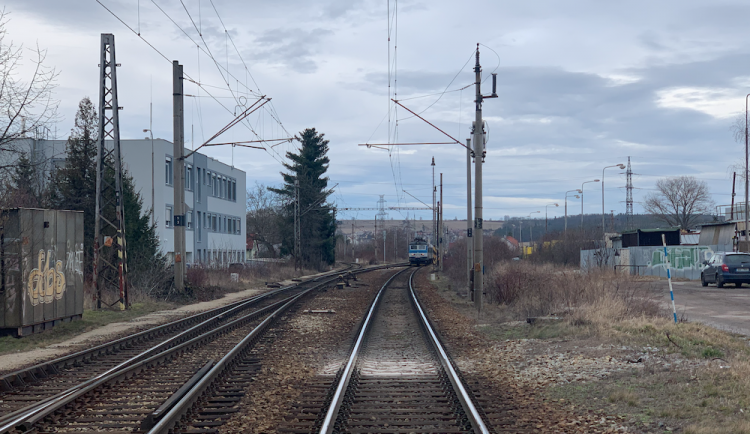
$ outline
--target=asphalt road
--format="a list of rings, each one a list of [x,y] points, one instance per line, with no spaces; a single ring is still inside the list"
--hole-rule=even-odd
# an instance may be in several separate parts
[[[734,284],[729,284],[722,288],[717,288],[714,283],[702,288],[700,281],[685,281],[683,282],[673,282],[674,295],[678,318],[684,315],[690,321],[701,322],[725,330],[750,336],[750,285],[745,284],[739,288],[734,287]],[[672,311],[668,283],[664,281],[657,284],[664,303]]]

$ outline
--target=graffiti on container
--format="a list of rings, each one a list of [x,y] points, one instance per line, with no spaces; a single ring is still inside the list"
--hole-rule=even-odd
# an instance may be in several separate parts
[[[70,241],[68,241],[68,247],[66,259],[66,272],[68,276],[77,275],[83,277],[83,243],[76,244],[74,249],[71,249],[70,245]]]
[[[690,247],[667,247],[671,268],[679,270],[686,269],[691,269],[700,270],[703,266],[702,262],[708,260],[714,252],[707,246],[692,246]],[[647,263],[648,267],[653,268],[659,267],[666,268],[667,264],[664,255],[664,251],[662,247],[652,252],[651,262]]]
[[[59,260],[52,262],[52,251],[48,250],[45,256],[45,250],[40,250],[38,254],[38,266],[30,272],[28,280],[28,290],[32,305],[35,306],[41,303],[50,303],[54,300],[60,300],[64,294],[65,288],[65,275],[63,272],[63,262]]]

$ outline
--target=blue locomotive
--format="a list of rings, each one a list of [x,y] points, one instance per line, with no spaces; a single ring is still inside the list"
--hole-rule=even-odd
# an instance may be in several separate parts
[[[410,265],[422,265],[431,264],[433,261],[433,250],[431,245],[423,238],[415,238],[409,245],[409,249],[408,253]]]

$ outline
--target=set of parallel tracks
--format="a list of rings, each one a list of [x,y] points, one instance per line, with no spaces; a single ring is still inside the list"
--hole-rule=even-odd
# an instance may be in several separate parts
[[[214,433],[241,409],[240,402],[260,369],[265,349],[274,344],[275,332],[271,325],[281,318],[292,315],[299,307],[298,301],[313,290],[336,281],[334,277],[314,279],[294,287],[283,288],[218,310],[175,322],[114,343],[1,377],[5,391],[0,394],[0,432],[55,433]],[[277,432],[298,433],[491,433],[477,400],[468,389],[439,340],[416,296],[413,285],[414,272],[404,269],[394,274],[381,288],[361,324],[349,357],[334,376],[317,377],[310,383]]]
[[[272,339],[273,332],[264,336],[270,325],[289,310],[305,295],[336,280],[337,271],[305,282],[276,290],[103,345],[0,377],[0,432],[168,432],[199,400],[203,410],[190,416],[197,421],[183,432],[216,432],[214,427],[233,412],[232,408],[242,395],[242,390],[258,367],[257,360],[246,357],[254,344],[263,339]],[[231,384],[220,385],[229,376]],[[381,267],[355,271],[363,272]]]
[[[278,431],[297,434],[308,433],[491,433],[477,400],[468,389],[443,347],[418,300],[413,287],[413,276],[419,270],[407,273],[403,270],[392,277],[383,287],[375,299],[355,341],[348,359],[333,377],[320,376],[311,382]]]

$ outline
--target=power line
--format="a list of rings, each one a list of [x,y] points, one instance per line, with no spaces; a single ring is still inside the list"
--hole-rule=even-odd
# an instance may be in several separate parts
[[[173,62],[138,32],[137,32],[121,18],[99,0],[96,0],[100,5],[132,32],[136,35],[163,58],[171,64]],[[198,80],[193,79],[189,74],[183,72],[185,79],[193,83],[204,90],[206,94],[210,97],[226,111],[230,114],[234,112],[220,102],[217,97],[207,90],[206,87],[214,87],[216,86],[205,85]],[[205,52],[168,14],[153,0],[152,3],[176,26],[201,50]],[[282,165],[283,161],[277,157],[284,158],[272,147],[267,147],[264,143],[263,147],[269,155]],[[245,122],[242,123],[259,139],[264,140],[253,130],[252,126]],[[216,62],[212,55],[209,55],[215,63],[223,78],[223,73],[221,73],[221,65]],[[230,86],[227,87],[237,101],[237,98]],[[245,86],[250,93],[254,95],[253,91]],[[231,76],[228,71],[228,76]],[[224,89],[222,88],[215,87],[219,89]]]

